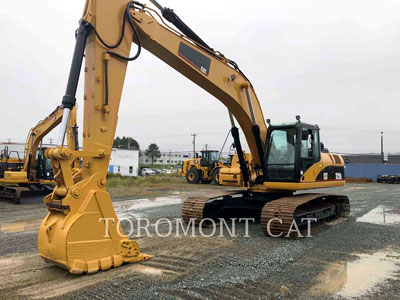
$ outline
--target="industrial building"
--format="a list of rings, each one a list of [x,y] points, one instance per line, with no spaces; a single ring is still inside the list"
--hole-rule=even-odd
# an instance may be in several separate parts
[[[376,183],[378,175],[400,175],[400,155],[383,155],[383,164],[382,161],[382,156],[379,154],[355,154],[353,155],[342,155],[345,162],[345,176],[353,178],[366,178],[370,179]]]
[[[163,165],[173,165],[182,164],[183,161],[191,157],[192,156],[191,152],[177,152],[169,151],[167,152],[161,152],[161,156],[157,158],[154,158],[153,164],[162,166]],[[151,157],[146,155],[145,151],[141,151],[139,161],[140,165],[147,165],[152,164],[152,160]]]
[[[114,174],[118,174],[126,176],[138,176],[139,164],[139,150],[130,150],[113,148],[110,160],[109,168],[109,172]]]
[[[353,154],[349,155],[342,155],[343,159],[348,163],[355,164],[382,164],[382,158],[381,154]],[[389,164],[400,164],[400,155],[394,155],[388,154],[390,155],[384,155],[384,163]]]

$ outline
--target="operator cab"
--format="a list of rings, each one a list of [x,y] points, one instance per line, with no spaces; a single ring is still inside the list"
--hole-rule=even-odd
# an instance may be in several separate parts
[[[49,180],[53,180],[54,176],[54,174],[52,166],[51,159],[45,157],[45,152],[47,148],[43,147],[41,147],[36,153],[36,163],[35,161],[36,167],[36,173],[37,179]]]
[[[202,150],[201,153],[201,158],[200,163],[201,167],[213,168],[215,163],[215,162],[219,160],[219,152],[216,150]]]
[[[297,116],[298,122],[288,123],[276,125],[269,125],[266,143],[266,152],[264,162],[264,177],[265,181],[286,182],[300,182],[303,175],[312,165],[321,160],[321,148],[319,134],[319,129],[318,125],[312,125],[301,122]]]

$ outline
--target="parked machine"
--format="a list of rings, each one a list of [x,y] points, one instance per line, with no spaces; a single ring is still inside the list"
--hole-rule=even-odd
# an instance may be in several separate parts
[[[380,183],[396,184],[400,184],[400,176],[398,175],[378,175],[377,178],[377,182]]]
[[[9,151],[7,147],[2,150],[0,157],[0,198],[10,200],[15,203],[19,203],[22,195],[29,195],[49,192],[54,188],[53,171],[50,160],[46,158],[44,154],[47,148],[42,147],[43,138],[55,127],[62,121],[63,109],[59,107],[47,117],[30,130],[25,144],[24,155],[22,158],[17,151]],[[69,122],[68,132],[69,140],[69,145],[73,150],[77,142],[74,141],[77,137],[75,133],[77,128],[76,123],[76,110],[74,109]]]
[[[322,153],[319,138],[319,127],[301,122],[272,126],[267,129],[261,108],[253,87],[236,63],[210,47],[201,39],[171,10],[152,0],[165,19],[160,22],[154,17],[160,13],[136,1],[116,0],[111,1],[87,0],[82,18],[76,34],[76,44],[66,92],[62,102],[64,111],[57,147],[46,151],[46,157],[51,159],[56,183],[55,191],[44,198],[49,212],[39,228],[38,247],[40,256],[47,261],[63,267],[75,274],[91,273],[119,266],[125,262],[136,262],[151,258],[141,252],[137,243],[117,233],[122,232],[110,196],[106,190],[106,177],[117,123],[118,111],[128,62],[136,59],[144,48],[214,96],[228,108],[232,126],[231,131],[236,147],[244,189],[237,193],[209,199],[196,198],[185,201],[182,206],[182,216],[184,220],[195,219],[197,224],[205,218],[227,217],[252,211],[261,218],[262,228],[272,220],[272,232],[277,233],[286,231],[293,219],[298,219],[298,225],[303,228],[302,217],[315,215],[319,224],[346,215],[349,211],[349,201],[346,196],[330,194],[292,194],[296,191],[344,185],[343,160],[339,155]],[[83,150],[71,150],[64,147],[64,138],[71,110],[76,106],[76,91],[84,55],[85,59],[85,73],[83,143]],[[246,163],[234,118],[240,124],[250,149],[252,160]],[[82,159],[82,168],[76,171],[71,164],[77,158]],[[139,46],[133,57],[129,57],[132,41]],[[283,223],[275,222],[274,218],[280,217]],[[166,24],[170,21],[178,30]]]
[[[221,169],[219,173],[219,184],[226,186],[243,187],[244,185],[243,178],[241,170],[239,158],[237,154],[231,156],[231,164],[226,168]],[[252,158],[251,153],[248,153],[244,151],[243,152],[244,161],[248,168],[250,167],[248,163],[252,161]]]
[[[6,146],[1,150],[0,155],[0,178],[4,178],[4,172],[7,171],[16,171],[21,170],[24,164],[24,157],[21,157],[20,153],[17,151],[10,151],[8,146]]]
[[[220,155],[218,151],[214,150],[202,150],[200,157],[188,159],[183,162],[182,167],[180,174],[181,176],[185,176],[188,183],[208,183],[212,182],[215,184],[219,184],[219,174],[221,169],[230,167],[230,164],[227,164],[219,160]]]

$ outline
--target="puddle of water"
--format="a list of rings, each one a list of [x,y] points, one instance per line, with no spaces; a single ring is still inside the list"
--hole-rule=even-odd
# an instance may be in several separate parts
[[[2,274],[4,270],[12,269],[23,264],[24,262],[24,260],[20,258],[15,258],[9,257],[11,258],[1,258],[0,261],[0,274]]]
[[[138,273],[148,276],[161,276],[174,274],[174,272],[138,264],[133,264],[116,269],[111,269],[110,271],[97,273],[93,275],[87,276],[86,275],[83,281],[81,276],[69,276],[65,278],[65,275],[62,275],[62,278],[58,277],[50,281],[41,282],[19,289],[18,294],[27,297],[27,296],[31,299],[45,299],[62,296],[76,291],[80,289],[86,288],[99,283],[110,280],[110,277],[115,279],[124,276],[128,274],[135,275]],[[32,272],[32,276],[38,277],[37,272]],[[47,268],[46,272],[50,272]]]
[[[358,190],[373,189],[379,189],[376,187],[371,187],[365,186],[367,187],[350,187],[343,190],[345,191],[349,191]]]
[[[142,199],[122,201],[114,203],[114,207],[117,214],[118,218],[127,218],[134,217],[138,218],[144,216],[143,211],[150,208],[159,207],[169,205],[178,204],[182,203],[182,197],[172,196],[170,197],[158,197],[152,200],[148,199]]]
[[[29,221],[17,222],[1,223],[0,226],[0,232],[7,233],[11,233],[27,231],[33,231],[38,230],[42,221],[40,218],[36,220]]]
[[[324,272],[317,277],[318,283],[310,289],[310,293],[316,296],[329,295],[333,294],[347,298],[358,297],[364,295],[379,284],[384,282],[389,279],[396,278],[396,274],[400,269],[400,253],[388,250],[382,250],[372,255],[362,254],[357,254],[358,258],[354,261],[349,262],[341,261],[330,264]]]
[[[140,273],[147,275],[156,276],[161,276],[165,273],[175,273],[175,272],[163,270],[163,269],[156,268],[143,265],[137,265],[136,267],[135,265],[134,271]]]
[[[365,222],[374,224],[385,225],[395,225],[400,226],[400,209],[395,210],[391,209],[388,208],[382,205],[379,205],[379,206],[373,209],[366,214],[361,217],[357,218],[357,222]]]

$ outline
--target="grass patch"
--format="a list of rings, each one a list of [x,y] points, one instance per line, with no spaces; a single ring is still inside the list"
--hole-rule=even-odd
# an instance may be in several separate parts
[[[144,177],[133,177],[110,174],[107,177],[107,188],[113,200],[120,199],[131,199],[139,197],[146,197],[146,198],[162,196],[166,195],[174,191],[186,192],[207,190],[220,188],[222,187],[212,184],[191,184],[187,183],[185,177],[180,176],[177,174],[159,174],[154,176]]]
[[[180,184],[186,182],[185,178],[180,176],[177,174],[159,174],[154,176],[144,177],[138,177],[124,176],[116,174],[109,174],[107,177],[107,188],[116,188],[138,186],[148,186],[164,184],[166,185],[171,184]]]

